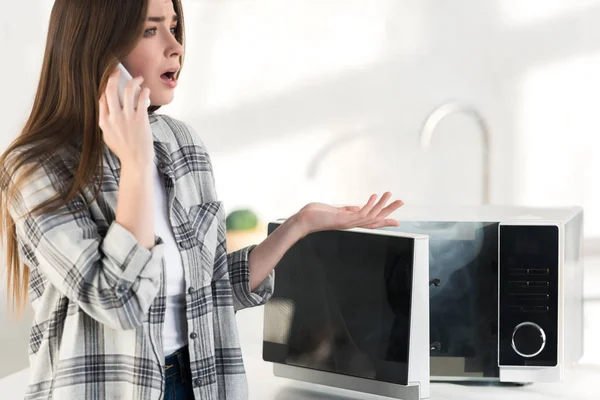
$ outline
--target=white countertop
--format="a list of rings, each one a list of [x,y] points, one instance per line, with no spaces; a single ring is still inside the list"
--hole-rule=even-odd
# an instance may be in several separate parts
[[[523,387],[470,387],[451,384],[431,383],[431,400],[505,400],[509,399],[520,400],[546,400],[550,399],[571,400],[590,400],[599,398],[598,388],[592,383],[600,377],[600,367],[585,367],[578,370],[568,381],[558,384],[534,384]],[[327,400],[381,400],[388,399],[383,397],[368,395],[341,390],[333,390],[328,388],[305,384],[297,384],[293,382],[286,382],[278,377],[259,384],[251,385],[251,394],[250,399],[255,400],[263,399],[268,400],[312,400],[316,399]]]

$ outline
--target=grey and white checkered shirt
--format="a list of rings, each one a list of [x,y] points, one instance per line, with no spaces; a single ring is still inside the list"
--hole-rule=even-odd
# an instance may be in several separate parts
[[[68,181],[73,173],[73,165],[63,156],[53,155],[20,190],[20,195],[10,209],[17,222],[17,233],[21,257],[30,269],[30,297],[34,312],[30,340],[30,380],[26,399],[90,400],[95,399],[162,399],[164,386],[164,359],[162,337],[165,308],[163,241],[156,235],[156,245],[150,250],[141,247],[132,234],[114,220],[120,173],[120,161],[108,148],[104,147],[104,179],[99,196],[94,201],[92,191],[87,189],[56,212],[34,217],[16,218],[57,193],[56,186]],[[248,256],[252,246],[227,255],[225,235],[225,217],[222,203],[217,200],[211,163],[205,147],[189,126],[165,115],[150,115],[158,170],[164,175],[169,207],[169,217],[181,254],[185,272],[187,324],[191,339],[189,345],[195,399],[246,399],[249,395],[235,319],[235,310],[265,304],[273,290],[273,273],[251,293],[249,285]]]

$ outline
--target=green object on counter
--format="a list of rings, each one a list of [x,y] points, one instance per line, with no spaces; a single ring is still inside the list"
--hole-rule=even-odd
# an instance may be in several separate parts
[[[258,225],[258,218],[254,212],[248,209],[242,209],[231,212],[227,217],[226,220],[226,230],[251,230],[255,229]]]

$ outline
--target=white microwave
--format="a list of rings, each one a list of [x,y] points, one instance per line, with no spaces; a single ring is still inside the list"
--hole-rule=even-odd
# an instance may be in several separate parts
[[[453,207],[422,207],[404,206],[391,216],[401,222],[399,227],[379,229],[371,233],[417,234],[427,238],[427,250],[420,246],[417,258],[411,259],[410,245],[399,252],[413,264],[404,263],[404,273],[427,270],[425,275],[415,275],[419,283],[413,283],[412,292],[406,288],[403,295],[387,303],[377,302],[393,277],[402,278],[402,274],[390,275],[386,266],[384,242],[352,238],[347,231],[330,231],[307,237],[285,254],[276,269],[274,295],[265,308],[263,359],[274,363],[275,375],[288,378],[380,394],[395,398],[420,399],[430,390],[421,373],[426,367],[430,381],[480,381],[504,383],[555,382],[563,379],[567,369],[581,358],[583,351],[583,277],[582,248],[583,210],[578,207],[555,209],[490,206]],[[410,364],[374,369],[378,361],[390,356],[411,360]],[[423,347],[424,340],[429,344],[427,353],[415,352],[406,359],[408,349]],[[404,305],[393,312],[402,319],[381,319],[393,309],[393,304]],[[408,369],[421,378],[409,380]],[[269,224],[269,234],[278,226],[279,222]],[[416,318],[425,314],[427,324]],[[411,307],[406,308],[408,298],[413,299]],[[403,285],[410,280],[404,274]],[[423,284],[426,275],[429,287]]]
[[[404,206],[393,215],[401,225],[390,229],[429,235],[429,279],[439,279],[439,285],[430,290],[430,340],[432,344],[430,364],[432,381],[493,381],[517,383],[561,381],[566,369],[581,358],[583,351],[583,265],[582,261],[583,213],[582,208],[527,208],[507,206],[423,207]]]

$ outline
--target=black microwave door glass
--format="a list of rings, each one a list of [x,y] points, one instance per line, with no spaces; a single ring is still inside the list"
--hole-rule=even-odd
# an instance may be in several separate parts
[[[413,254],[414,239],[386,235],[368,234],[349,231],[325,231],[311,234],[296,243],[282,258],[275,270],[275,292],[265,307],[263,357],[266,361],[406,385],[408,381],[408,366]],[[269,234],[277,227],[274,223],[269,226]]]

